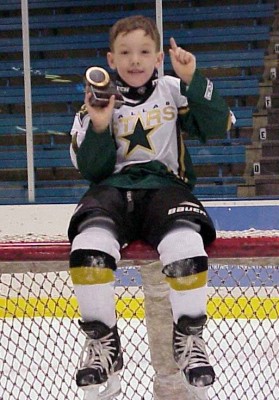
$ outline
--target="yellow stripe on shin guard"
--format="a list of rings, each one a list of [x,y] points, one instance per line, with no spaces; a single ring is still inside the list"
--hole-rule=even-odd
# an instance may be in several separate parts
[[[204,271],[199,273],[183,277],[167,277],[165,278],[168,283],[172,289],[179,291],[195,289],[205,286],[207,282],[207,279],[208,271]]]
[[[114,282],[115,280],[114,273],[111,268],[101,268],[89,266],[90,267],[80,266],[81,267],[70,268],[70,273],[73,284],[82,285],[104,284],[105,283]]]

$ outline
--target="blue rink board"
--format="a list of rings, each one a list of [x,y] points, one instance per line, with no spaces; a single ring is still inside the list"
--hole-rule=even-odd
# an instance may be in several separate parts
[[[250,201],[245,202],[243,201],[238,201],[227,206],[225,205],[219,204],[215,206],[214,203],[210,204],[205,202],[204,205],[214,223],[216,230],[246,230],[250,229],[265,230],[273,230],[271,229],[279,230],[279,203],[273,201],[274,204],[270,204],[271,202],[258,202],[256,206]]]
[[[237,286],[244,287],[262,287],[263,285],[266,287],[274,287],[279,285],[279,271],[278,266],[268,266],[264,267],[260,266],[251,266],[229,265],[209,265],[209,278],[208,287],[233,287]],[[116,286],[142,286],[142,281],[139,268],[135,267],[128,267],[126,268],[119,268],[116,272]]]

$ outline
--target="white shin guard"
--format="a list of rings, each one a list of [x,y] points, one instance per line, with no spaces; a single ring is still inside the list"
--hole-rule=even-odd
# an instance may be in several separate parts
[[[98,320],[104,323],[110,327],[114,326],[116,322],[115,307],[115,295],[114,286],[112,282],[108,283],[87,285],[74,285],[75,294],[77,298],[82,319],[86,322],[96,320]],[[73,240],[71,251],[83,249],[90,250],[96,250],[104,252],[112,256],[116,261],[116,262],[120,260],[120,245],[111,231],[100,227],[88,227],[75,237],[74,242]]]
[[[158,247],[158,251],[160,255],[160,259],[164,266],[165,266],[179,260],[203,256],[208,257],[204,247],[202,238],[199,233],[190,227],[186,226],[177,228],[165,235]],[[172,309],[174,323],[175,321],[176,324],[180,316],[186,315],[193,318],[202,315],[206,314],[207,290],[207,285],[199,288],[186,290],[175,290],[170,287],[170,301]]]

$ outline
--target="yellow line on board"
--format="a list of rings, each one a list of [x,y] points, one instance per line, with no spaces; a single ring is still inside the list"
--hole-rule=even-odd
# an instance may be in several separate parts
[[[67,298],[26,298],[21,297],[7,298],[0,298],[0,319],[11,318],[58,317],[79,318],[78,304],[75,297]],[[224,298],[218,297],[209,298],[207,309],[208,317],[218,319],[222,318],[229,319],[278,319],[279,315],[279,298],[264,298],[256,297],[248,298],[244,297],[236,298],[228,297]],[[127,319],[133,318],[144,319],[144,298],[134,298],[124,297],[117,301],[117,310],[119,317]]]

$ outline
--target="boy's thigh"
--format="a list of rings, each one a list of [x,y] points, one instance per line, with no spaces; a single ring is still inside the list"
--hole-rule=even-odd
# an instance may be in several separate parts
[[[187,187],[173,187],[169,188],[163,188],[155,191],[150,197],[145,206],[145,220],[143,226],[143,234],[146,238],[153,246],[157,246],[165,234],[170,230],[180,221],[187,221],[196,224],[200,227],[200,232],[205,244],[212,242],[216,237],[215,229],[212,221],[202,204],[191,192]]]
[[[78,233],[81,226],[95,218],[101,219],[101,218],[113,221],[114,225],[114,229],[116,232],[123,227],[125,211],[125,203],[122,192],[116,188],[107,186],[94,186],[87,191],[78,204],[70,222],[68,233],[71,242]]]

